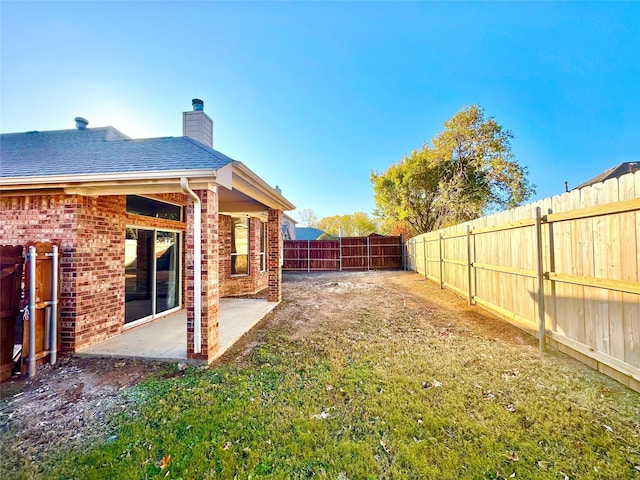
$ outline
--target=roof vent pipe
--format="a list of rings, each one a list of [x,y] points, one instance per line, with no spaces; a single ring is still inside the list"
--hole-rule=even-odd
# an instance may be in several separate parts
[[[203,100],[195,98],[196,99],[192,99],[193,112],[194,111],[203,111],[204,104]]]
[[[74,120],[76,124],[76,128],[79,130],[83,130],[86,129],[89,123],[85,118],[79,117],[75,117]]]

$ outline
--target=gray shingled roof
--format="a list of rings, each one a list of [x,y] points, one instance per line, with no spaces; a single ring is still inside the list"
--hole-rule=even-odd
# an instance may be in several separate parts
[[[598,183],[603,182],[609,179],[616,178],[629,173],[633,173],[640,170],[640,162],[624,162],[620,164],[607,170],[587,181],[579,185],[572,190],[578,189]]]
[[[5,134],[0,135],[0,177],[4,178],[32,176],[121,173],[154,171],[218,169],[232,162],[231,158],[188,137],[173,137],[142,139],[131,139],[112,127]]]

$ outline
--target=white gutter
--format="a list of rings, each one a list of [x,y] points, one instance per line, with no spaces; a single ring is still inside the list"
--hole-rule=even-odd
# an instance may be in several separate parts
[[[201,297],[202,293],[201,282],[201,264],[202,260],[201,247],[201,199],[189,188],[188,179],[185,177],[181,177],[180,182],[183,192],[192,198],[194,204],[193,221],[193,233],[194,247],[193,259],[194,289],[194,330],[193,347],[195,355],[201,353]]]
[[[110,185],[115,182],[138,181],[152,181],[177,179],[185,176],[209,178],[216,176],[216,170],[210,169],[181,169],[179,170],[164,170],[132,172],[122,172],[75,174],[32,176],[8,177],[0,178],[0,186],[7,188],[12,186],[22,188],[26,185],[52,185],[73,186],[79,183],[90,183],[95,186],[106,185]]]

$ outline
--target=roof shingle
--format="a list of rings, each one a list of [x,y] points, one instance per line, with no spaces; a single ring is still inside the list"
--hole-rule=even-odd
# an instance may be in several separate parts
[[[232,162],[231,158],[188,137],[171,137],[144,139],[131,139],[112,127],[79,130],[65,130],[4,134],[0,135],[0,177],[5,178],[34,176],[121,173],[154,171],[218,169]]]

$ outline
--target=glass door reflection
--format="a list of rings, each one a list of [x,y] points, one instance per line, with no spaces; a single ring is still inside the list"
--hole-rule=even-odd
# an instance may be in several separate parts
[[[153,264],[153,231],[133,228],[127,228],[125,244],[125,324],[153,315],[152,295]]]
[[[160,313],[178,306],[179,302],[179,262],[178,258],[179,250],[179,237],[177,233],[164,231],[157,231],[155,245],[156,250],[155,254],[156,258],[156,313]]]

